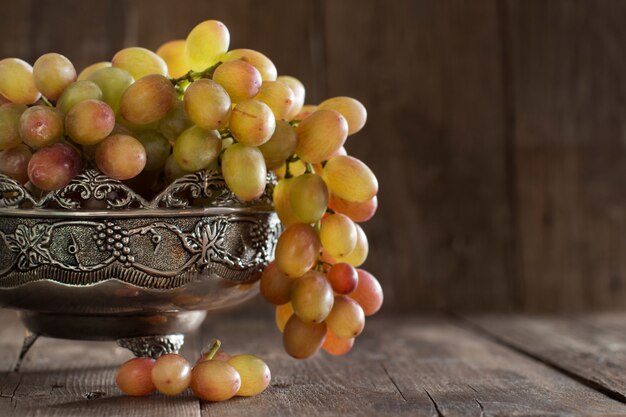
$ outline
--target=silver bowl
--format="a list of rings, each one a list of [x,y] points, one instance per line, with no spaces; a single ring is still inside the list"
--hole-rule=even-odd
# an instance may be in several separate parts
[[[149,202],[122,183],[88,169],[61,190],[38,197],[12,179],[0,175],[0,306],[19,310],[22,320],[31,334],[25,341],[23,355],[38,335],[61,338],[88,340],[115,340],[138,355],[157,357],[163,353],[177,351],[183,343],[183,335],[199,326],[208,311],[236,305],[257,294],[257,281],[264,266],[271,261],[281,226],[271,204],[272,180],[260,200],[243,204],[229,191],[219,172],[203,171],[179,179]]]

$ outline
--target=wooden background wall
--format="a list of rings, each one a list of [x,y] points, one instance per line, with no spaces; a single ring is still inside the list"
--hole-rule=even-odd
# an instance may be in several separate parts
[[[308,86],[308,102],[315,103],[329,96],[348,95],[359,98],[369,109],[369,123],[362,133],[350,139],[348,150],[372,166],[381,180],[381,206],[377,217],[365,226],[371,241],[371,256],[366,266],[381,279],[387,296],[386,311],[483,310],[569,311],[626,307],[626,29],[626,2],[607,0],[393,0],[229,0],[19,0],[0,12],[0,56],[19,56],[32,62],[42,53],[55,50],[68,56],[78,67],[111,57],[119,48],[134,44],[156,49],[165,40],[182,37],[199,21],[209,18],[223,20],[231,30],[232,46],[255,48],[271,56],[281,73],[295,75]]]

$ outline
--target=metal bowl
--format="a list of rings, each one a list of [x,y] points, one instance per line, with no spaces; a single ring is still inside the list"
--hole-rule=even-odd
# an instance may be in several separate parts
[[[24,323],[34,336],[27,339],[25,345],[38,335],[81,340],[116,340],[139,355],[158,356],[163,353],[177,351],[183,343],[183,334],[197,328],[210,310],[233,306],[257,294],[257,281],[264,266],[272,260],[274,248],[280,231],[280,223],[271,205],[272,180],[262,198],[251,203],[242,203],[229,191],[219,173],[204,171],[179,179],[149,202],[122,183],[88,169],[61,190],[38,197],[18,183],[5,176],[0,176],[0,305],[19,310]]]

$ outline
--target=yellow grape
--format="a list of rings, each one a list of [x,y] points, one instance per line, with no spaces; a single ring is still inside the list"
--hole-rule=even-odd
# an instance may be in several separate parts
[[[328,99],[318,105],[318,109],[334,110],[343,115],[348,124],[348,135],[351,135],[361,130],[365,124],[367,119],[367,111],[364,105],[356,99],[342,96],[343,97],[336,97]]]
[[[275,313],[275,321],[278,329],[283,333],[285,326],[287,322],[294,313],[293,306],[292,308],[291,303],[287,303],[282,305],[276,306]]]
[[[257,51],[249,49],[236,49],[229,51],[220,58],[221,62],[226,62],[236,60],[242,60],[252,65],[260,72],[263,81],[274,81],[277,77],[277,71],[275,66],[271,60],[268,57]]]
[[[291,304],[295,313],[302,321],[307,322],[319,323],[324,321],[328,316],[332,309],[334,300],[332,287],[327,280],[324,274],[311,270],[295,280],[291,288]]]
[[[357,231],[354,222],[348,217],[340,213],[336,213],[325,217],[322,221],[320,231],[320,240],[324,249],[334,258],[343,257],[351,253],[355,248],[357,241]]]
[[[156,54],[160,56],[167,64],[169,76],[173,78],[177,78],[185,74],[189,71],[185,56],[185,40],[175,40],[164,43],[157,49]]]
[[[326,182],[331,193],[336,196],[345,200],[353,202],[364,202],[373,198],[378,192],[378,180],[368,166],[356,158],[350,156],[338,155],[330,159],[326,164],[323,171],[323,177]]]
[[[151,378],[154,385],[159,392],[168,395],[176,395],[181,393],[187,389],[191,380],[191,366],[187,360],[177,354],[167,354],[158,358],[154,364],[151,371]]]
[[[252,65],[242,60],[226,62],[217,67],[212,77],[213,80],[223,86],[228,93],[233,104],[253,97],[258,93],[262,83],[261,73]]]
[[[77,78],[78,81],[87,80],[90,75],[96,71],[102,68],[111,67],[111,62],[107,61],[102,61],[90,65],[84,68],[79,74]]]
[[[106,102],[116,113],[118,109],[120,100],[122,95],[125,91],[134,81],[132,75],[124,69],[112,67],[104,67],[93,72],[87,79],[98,85],[102,93],[102,100]]]
[[[119,109],[120,113],[125,120],[137,125],[144,125],[158,121],[165,117],[175,106],[177,102],[177,97],[175,89],[171,82],[164,76],[156,74],[152,74],[139,79],[134,83],[128,87],[121,97],[119,105]]]
[[[20,127],[20,117],[27,109],[26,105],[9,103],[0,106],[0,151],[8,149],[18,145],[22,142],[19,131]]]
[[[145,48],[139,47],[130,47],[118,51],[113,57],[111,62],[113,67],[120,68],[128,71],[136,81],[145,76],[153,74],[158,74],[166,77],[168,73],[167,65],[163,59],[155,53]]]
[[[295,99],[295,96],[292,89],[285,83],[280,81],[267,81],[262,84],[258,93],[254,98],[268,105],[272,111],[276,120],[284,119],[290,111]]]
[[[274,133],[276,126],[276,121],[271,110],[266,104],[256,100],[249,99],[240,102],[233,109],[230,120],[230,129],[232,134],[239,142],[249,146],[258,146],[268,141]]]
[[[272,170],[280,167],[293,153],[297,144],[297,135],[293,127],[287,122],[283,120],[277,120],[275,130],[273,134],[267,142],[259,146],[260,151],[262,152],[268,169]]]
[[[173,154],[176,161],[181,168],[186,171],[193,172],[206,168],[213,162],[217,160],[221,150],[221,141],[219,133],[215,130],[205,130],[197,126],[193,126],[180,134],[173,147]]]
[[[294,178],[284,178],[279,180],[273,191],[273,200],[274,208],[282,224],[286,227],[299,222],[299,221],[294,214],[291,208],[290,201],[290,189]]]
[[[357,269],[358,277],[358,283],[356,289],[348,296],[358,302],[362,308],[366,316],[370,316],[378,312],[382,305],[383,301],[383,291],[381,286],[377,279],[370,273],[362,269]]]
[[[321,245],[316,230],[308,224],[297,223],[287,227],[285,231],[279,237],[275,252],[275,261],[278,268],[281,272],[291,278],[296,278],[302,276],[309,270],[314,267],[321,249]]]
[[[76,80],[77,76],[76,71],[71,61],[61,54],[55,53],[47,53],[38,58],[33,65],[33,75],[36,88],[47,98],[51,100],[56,101],[70,84]]]
[[[103,100],[103,94],[99,86],[91,81],[83,80],[75,82],[68,86],[60,97],[56,104],[56,108],[64,114],[67,114],[73,106],[85,100],[93,99],[98,100]]]
[[[302,107],[302,108],[299,113],[294,116],[293,119],[296,120],[302,120],[306,118],[318,110],[318,106],[316,105],[307,104]]]
[[[72,107],[65,117],[65,125],[68,136],[77,143],[83,145],[94,145],[105,139],[112,131],[115,125],[115,115],[112,109],[105,102],[98,100],[84,100]]]
[[[33,104],[39,99],[41,95],[39,91],[36,87],[33,75],[33,68],[26,62],[17,58],[5,58],[0,61],[0,94],[11,102],[18,104]]]
[[[23,112],[20,118],[19,132],[22,139],[27,145],[34,149],[38,149],[55,143],[59,141],[63,135],[64,131],[63,120],[60,113],[56,109],[42,105],[36,105]]]
[[[365,222],[372,218],[376,211],[378,206],[378,200],[376,195],[370,199],[363,202],[351,202],[336,196],[331,193],[329,203],[329,207],[336,212],[338,212],[346,215],[356,222]]]
[[[355,267],[357,267],[363,264],[367,258],[369,250],[369,245],[367,237],[364,231],[359,225],[355,223],[355,225],[357,232],[357,242],[353,251],[344,257],[339,257],[335,258],[337,262],[344,262],[349,264]]]
[[[341,338],[336,335],[329,329],[327,331],[326,338],[322,346],[323,349],[328,353],[334,356],[339,356],[347,354],[352,348],[355,342],[355,338],[351,338],[347,339]]]
[[[118,370],[116,376],[116,383],[120,390],[126,394],[132,396],[145,396],[153,393],[156,389],[152,381],[151,373],[155,363],[155,359],[145,358],[133,358],[123,364]]]
[[[294,178],[293,183],[290,189],[290,206],[296,218],[302,223],[314,223],[321,219],[326,211],[328,202],[328,189],[323,179],[318,174],[306,173]]]
[[[318,110],[303,120],[297,127],[298,139],[298,145],[296,148],[296,154],[306,162],[317,163],[327,160],[344,144],[347,137],[348,127],[346,120],[342,115],[333,110]]]
[[[0,106],[2,106],[2,105],[10,103],[10,101],[0,94]]]
[[[286,76],[279,76],[275,79],[284,83],[288,85],[292,90],[294,94],[294,99],[293,104],[290,110],[285,117],[288,121],[294,119],[297,114],[301,111],[305,101],[306,91],[304,85],[299,80],[294,77],[284,75]]]
[[[318,352],[324,341],[326,336],[326,325],[323,323],[308,323],[301,320],[295,313],[286,323],[283,333],[283,345],[287,353],[291,356],[297,359],[304,359],[314,355]]]
[[[226,26],[221,22],[214,20],[207,20],[194,27],[187,37],[185,43],[185,55],[188,66],[195,71],[202,71],[218,62],[219,58],[228,51],[230,40],[230,35]]]
[[[357,337],[363,331],[365,324],[365,317],[364,312],[358,302],[347,296],[343,295],[337,295],[334,300],[334,304],[330,313],[325,320],[327,327],[337,336],[347,339]]]
[[[260,283],[260,291],[262,296],[269,302],[275,305],[281,305],[290,302],[290,296],[291,286],[293,281],[280,272],[277,268],[275,262],[272,262],[266,266],[261,276]]]
[[[209,79],[201,79],[192,83],[185,92],[184,97],[184,107],[190,120],[197,125],[205,129],[210,130],[218,129],[225,126],[228,122],[231,110],[231,101],[229,96],[225,89],[219,84]]]
[[[190,386],[196,396],[206,401],[225,401],[235,396],[241,387],[241,377],[235,368],[226,362],[218,360],[206,360],[195,365],[192,371]]]
[[[271,373],[269,368],[265,362],[256,356],[247,354],[236,355],[228,359],[226,362],[235,368],[239,374],[241,379],[241,385],[236,396],[254,396],[260,394],[268,387],[271,380]]]
[[[224,152],[222,158],[222,172],[226,183],[229,189],[242,201],[250,201],[259,198],[264,192],[266,185],[267,172],[262,154],[256,147],[249,147],[239,143],[235,143],[227,148]]]
[[[147,159],[145,148],[138,140],[131,136],[120,134],[116,134],[108,137],[98,145],[96,153],[96,163],[101,172],[115,179],[122,180],[127,180],[135,177],[141,173],[145,167]]]
[[[290,172],[292,176],[296,177],[305,173],[306,171],[306,167],[305,163],[300,160],[296,160],[296,161],[289,164]],[[280,178],[284,178],[286,174],[286,163],[283,163],[281,166],[274,170],[274,173]]]

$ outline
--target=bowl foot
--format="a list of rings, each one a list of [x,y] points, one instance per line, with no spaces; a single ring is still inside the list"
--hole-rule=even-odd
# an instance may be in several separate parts
[[[178,352],[184,343],[184,335],[180,334],[175,334],[171,335],[138,337],[117,339],[117,344],[121,347],[128,349],[137,357],[149,357],[156,359],[163,355],[171,353],[178,353]]]

